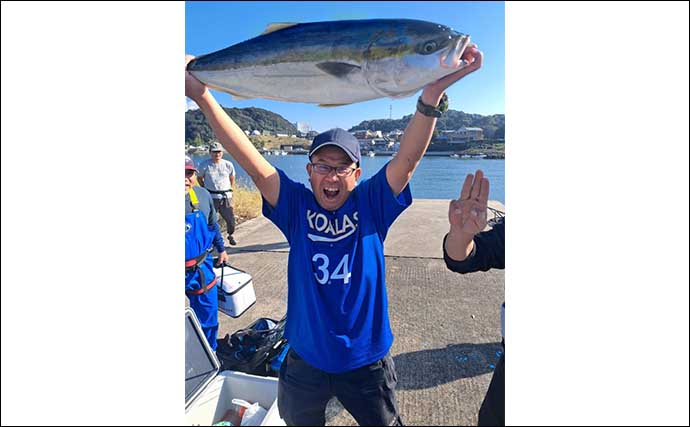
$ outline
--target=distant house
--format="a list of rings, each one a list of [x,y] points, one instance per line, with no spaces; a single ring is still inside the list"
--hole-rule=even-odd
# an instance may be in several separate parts
[[[398,129],[396,129],[388,133],[388,135],[387,135],[389,139],[397,141],[401,141],[400,140],[404,132]]]
[[[483,129],[478,127],[461,127],[458,131],[465,136],[468,141],[479,141],[483,140]]]
[[[439,131],[438,135],[434,140],[435,143],[442,143],[447,144],[450,140],[452,135],[456,133],[456,131],[452,130],[443,130]]]
[[[281,150],[288,151],[292,151],[293,149],[293,145],[289,145],[281,144],[280,147]]]
[[[244,133],[249,136],[251,134],[250,130],[244,130]]]
[[[471,141],[479,141],[483,140],[483,129],[476,127],[462,127],[456,130],[441,131],[435,141],[439,143],[458,144],[465,144]]]
[[[395,141],[384,138],[374,138],[370,139],[358,139],[360,150],[365,151],[389,151],[394,148]]]
[[[261,132],[258,130],[254,130],[250,133],[253,135],[257,136],[261,135]]]
[[[311,139],[317,136],[318,134],[318,132],[313,130],[311,130],[306,133],[306,137],[307,139]]]
[[[353,135],[356,139],[361,140],[372,139],[378,136],[378,137],[382,137],[381,132],[379,131],[375,132],[368,130],[356,130],[358,131],[354,131]]]
[[[279,137],[288,137],[289,135],[285,133],[276,133],[276,136]]]
[[[394,141],[382,138],[376,138],[371,140],[371,144],[375,150],[387,150],[392,148],[394,144]]]

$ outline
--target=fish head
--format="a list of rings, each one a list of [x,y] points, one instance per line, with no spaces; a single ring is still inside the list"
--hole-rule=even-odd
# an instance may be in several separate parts
[[[468,65],[461,57],[470,42],[470,36],[456,31],[446,26],[423,21],[415,21],[409,20],[403,25],[381,32],[375,36],[366,55],[366,68],[367,78],[371,86],[381,94],[390,97],[403,97],[411,95],[427,85]]]

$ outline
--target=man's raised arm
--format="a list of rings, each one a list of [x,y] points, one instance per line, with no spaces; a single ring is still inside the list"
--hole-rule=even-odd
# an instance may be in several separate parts
[[[427,149],[432,137],[437,118],[427,116],[416,110],[402,137],[399,150],[394,159],[390,162],[386,171],[387,180],[394,194],[398,195],[405,187],[411,178],[413,173]],[[423,91],[421,97],[422,102],[429,106],[437,106],[441,100],[445,90],[454,83],[472,72],[480,68],[482,63],[482,54],[475,45],[470,45],[463,54],[463,59],[469,62],[469,65],[454,73],[426,86]]]
[[[192,76],[189,72],[185,71],[185,91],[187,96],[196,102],[209,123],[219,141],[228,152],[242,167],[249,175],[263,196],[270,205],[275,207],[277,203],[280,189],[280,179],[276,170],[258,151],[244,133],[228,115],[218,103],[205,85]],[[186,55],[186,63],[192,60],[193,56]]]

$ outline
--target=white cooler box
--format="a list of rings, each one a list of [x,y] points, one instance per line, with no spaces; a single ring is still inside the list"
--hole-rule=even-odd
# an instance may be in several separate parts
[[[226,265],[214,269],[217,278],[218,294],[218,306],[219,310],[234,318],[239,317],[256,302],[256,298],[251,275],[243,271],[230,266]]]
[[[285,422],[279,416],[277,404],[278,378],[263,377],[232,371],[224,371],[219,373],[220,364],[214,352],[208,343],[192,310],[187,307],[185,314],[185,425],[200,425],[209,426],[224,420],[224,416],[233,406],[232,399],[241,399],[251,403],[257,403],[268,411],[259,425],[264,426],[286,426]]]

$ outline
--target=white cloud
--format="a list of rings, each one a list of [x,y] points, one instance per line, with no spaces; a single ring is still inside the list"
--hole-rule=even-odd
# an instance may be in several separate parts
[[[198,105],[193,101],[191,99],[187,98],[186,101],[186,111],[199,109]]]

